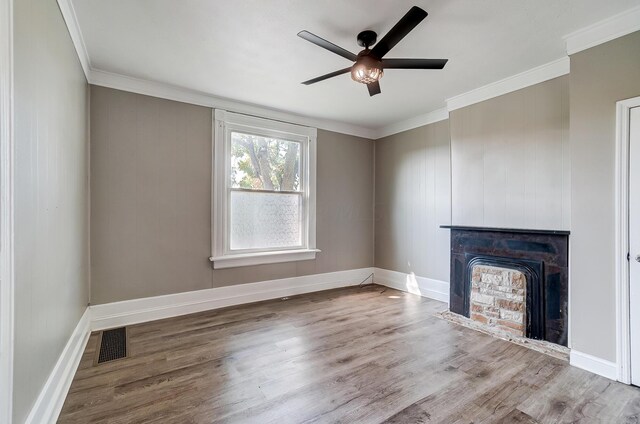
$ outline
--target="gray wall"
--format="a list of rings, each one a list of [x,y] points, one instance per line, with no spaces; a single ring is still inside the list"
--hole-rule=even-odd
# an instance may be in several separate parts
[[[87,102],[88,87],[74,48],[55,0],[24,0],[14,2],[15,114],[15,279],[14,423],[23,422],[26,417],[87,305],[88,299],[88,166]]]
[[[375,263],[378,267],[449,282],[449,231],[438,228],[442,224],[540,229],[569,229],[571,177],[569,134],[569,76],[558,78],[451,112],[449,120],[425,126],[376,141],[376,199]]]
[[[375,239],[375,267],[408,273],[412,272],[419,276],[449,282],[449,231],[438,226],[450,223],[450,170],[449,121],[445,120],[375,141],[375,212],[376,216]]]
[[[628,98],[640,96],[640,31],[571,56],[571,133],[572,175],[571,252],[571,336],[574,349],[611,361],[616,361],[615,346],[614,219],[615,139],[616,102]]]
[[[564,76],[451,112],[450,116],[451,136],[452,186],[452,223],[456,225],[540,229],[569,229],[570,217],[570,197],[571,189],[569,133],[569,76]]]
[[[211,225],[210,218],[211,190],[212,109],[100,87],[91,86],[91,275],[92,279],[91,302],[95,304],[259,281],[373,266],[373,141],[326,131],[318,131],[317,184],[317,247],[322,250],[315,260],[217,270],[213,271],[209,262]]]

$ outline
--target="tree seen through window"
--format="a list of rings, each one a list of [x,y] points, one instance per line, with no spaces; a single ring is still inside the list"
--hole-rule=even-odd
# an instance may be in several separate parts
[[[236,132],[231,133],[231,182],[233,188],[239,188],[259,190],[286,191],[300,191],[300,144],[297,142]]]

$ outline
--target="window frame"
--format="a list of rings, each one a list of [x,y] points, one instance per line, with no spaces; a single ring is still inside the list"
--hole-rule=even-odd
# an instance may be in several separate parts
[[[213,113],[213,132],[212,207],[211,211],[212,233],[212,254],[210,258],[215,269],[315,259],[316,250],[316,175],[317,129],[288,123],[215,109]],[[245,190],[232,187],[231,172],[231,132],[236,132],[286,140],[300,143],[300,191],[290,193],[301,193],[301,246],[281,248],[283,247],[232,250],[230,246],[230,221],[231,193],[235,191],[255,191],[249,189]],[[254,190],[258,192],[273,193],[269,190]]]

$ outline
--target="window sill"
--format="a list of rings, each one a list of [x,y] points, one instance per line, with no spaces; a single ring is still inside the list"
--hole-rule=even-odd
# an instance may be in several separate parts
[[[214,257],[209,258],[213,265],[214,269],[218,269],[238,267],[265,264],[288,262],[297,261],[312,260],[316,258],[316,253],[321,251],[318,249],[302,249],[300,250],[295,250],[275,251],[255,253],[237,254]]]

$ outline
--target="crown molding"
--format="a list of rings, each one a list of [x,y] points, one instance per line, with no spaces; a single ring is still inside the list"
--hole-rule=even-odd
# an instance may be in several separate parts
[[[430,124],[448,119],[449,115],[447,108],[442,108],[418,116],[395,123],[379,128],[376,135],[375,139],[379,139],[385,137],[413,129]]]
[[[89,83],[95,85],[122,90],[155,97],[230,111],[289,123],[317,128],[370,139],[374,139],[376,134],[374,129],[359,126],[336,121],[308,117],[279,110],[219,97],[202,92],[164,83],[141,79],[104,71],[92,69],[90,74]]]
[[[448,110],[451,111],[509,93],[549,80],[568,74],[570,71],[570,62],[569,57],[565,57],[531,69],[470,91],[450,98],[446,100]]]
[[[570,55],[604,43],[631,33],[640,30],[640,6],[639,6],[608,18],[564,36],[567,54]]]
[[[146,80],[108,72],[93,68],[86,47],[73,5],[72,0],[57,0],[59,6],[87,80],[91,84],[162,98],[232,111],[361,137],[374,140],[449,118],[448,112],[540,83],[570,73],[570,62],[568,56],[563,58],[453,97],[446,100],[447,107],[430,112],[376,129],[330,120],[309,117],[279,110],[219,97],[206,93],[169,84]],[[625,35],[640,29],[640,7],[636,7],[574,32],[564,37],[567,52],[569,55]]]
[[[90,60],[74,8],[71,0],[57,0],[58,5],[77,53],[78,58],[83,69],[86,79],[89,80],[92,67]]]

